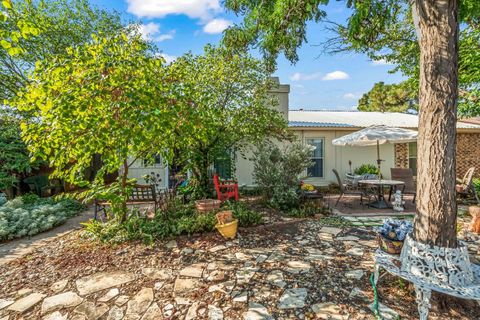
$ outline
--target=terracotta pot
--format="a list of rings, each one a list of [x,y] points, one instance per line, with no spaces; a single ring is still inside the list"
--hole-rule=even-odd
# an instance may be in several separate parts
[[[470,206],[468,209],[469,213],[472,217],[472,220],[470,226],[470,231],[475,233],[480,234],[480,206]]]
[[[224,224],[219,224],[215,225],[215,226],[219,232],[224,238],[229,239],[233,239],[236,237],[238,226],[238,220],[236,219],[232,221],[232,222]]]
[[[402,250],[403,245],[404,241],[399,241],[391,240],[386,238],[380,234],[377,234],[377,239],[379,246],[381,250],[390,254],[400,254]]]
[[[195,201],[195,205],[198,212],[203,213],[211,212],[216,210],[219,209],[221,202],[220,200],[212,199],[202,199],[204,200],[199,200]]]

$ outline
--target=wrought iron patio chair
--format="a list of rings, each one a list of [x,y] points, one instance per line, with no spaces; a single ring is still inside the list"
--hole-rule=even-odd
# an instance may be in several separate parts
[[[360,198],[360,203],[363,207],[364,204],[363,199],[364,197],[368,198],[369,203],[370,202],[370,198],[374,195],[367,190],[363,188],[353,187],[343,182],[342,181],[337,170],[336,169],[332,169],[333,173],[335,174],[340,191],[340,195],[337,200],[335,204],[335,208],[337,206],[342,197],[346,195],[349,196],[359,196]]]
[[[394,180],[398,180],[404,182],[404,184],[401,190],[403,195],[410,194],[408,195],[413,195],[413,198],[412,203],[415,203],[416,197],[416,186],[413,175],[413,172],[411,168],[391,168],[391,179]],[[390,201],[391,195],[393,190],[390,190],[389,199]]]

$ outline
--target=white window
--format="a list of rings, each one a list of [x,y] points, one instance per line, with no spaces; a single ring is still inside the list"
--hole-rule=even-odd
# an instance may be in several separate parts
[[[150,159],[143,159],[143,166],[146,167],[161,167],[162,165],[162,160],[160,155],[156,155]]]
[[[312,138],[310,139],[306,139],[306,143],[314,147],[312,151],[311,158],[312,162],[314,163],[312,167],[308,168],[307,173],[309,177],[317,177],[324,178],[324,138]]]
[[[417,143],[415,142],[408,144],[408,153],[409,159],[408,157],[409,164],[409,168],[411,168],[413,172],[413,173],[416,177],[417,167]]]

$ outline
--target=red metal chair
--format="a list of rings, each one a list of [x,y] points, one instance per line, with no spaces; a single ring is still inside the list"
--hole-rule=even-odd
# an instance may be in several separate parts
[[[222,202],[231,198],[234,198],[235,201],[238,201],[239,197],[238,192],[238,185],[237,181],[233,180],[223,180],[221,181],[218,175],[214,174],[213,180],[218,199],[218,200],[223,201]]]

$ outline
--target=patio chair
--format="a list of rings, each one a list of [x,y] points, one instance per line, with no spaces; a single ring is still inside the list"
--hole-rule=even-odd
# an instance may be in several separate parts
[[[342,182],[338,172],[336,169],[332,169],[332,170],[336,177],[340,190],[340,195],[337,200],[335,204],[335,208],[337,206],[340,200],[344,195],[351,196],[359,196],[360,198],[360,202],[362,206],[364,205],[363,200],[364,197],[366,197],[370,200],[371,195],[370,195],[364,190],[357,188],[353,188],[349,185]]]
[[[391,179],[394,180],[398,180],[404,182],[404,184],[402,190],[401,190],[403,195],[410,194],[408,195],[413,195],[413,198],[412,203],[415,203],[416,197],[416,186],[413,175],[413,172],[411,168],[391,168]],[[390,190],[389,199],[390,201],[391,195],[393,190]]]
[[[472,167],[467,170],[462,180],[457,178],[457,182],[456,187],[457,195],[464,197],[467,197],[469,194],[471,192],[478,204],[479,203],[480,205],[480,203],[475,187],[473,183],[473,176],[475,171],[475,167]]]
[[[218,199],[219,200],[223,202],[231,198],[232,198],[236,201],[240,200],[239,199],[238,189],[238,185],[237,181],[233,180],[220,180],[219,176],[216,174],[214,174],[213,180]]]
[[[36,194],[41,198],[46,190],[49,195],[53,195],[57,192],[63,192],[64,188],[63,183],[58,179],[49,180],[48,176],[42,175],[37,176],[31,176],[24,179],[23,182],[29,186],[30,190]]]

